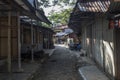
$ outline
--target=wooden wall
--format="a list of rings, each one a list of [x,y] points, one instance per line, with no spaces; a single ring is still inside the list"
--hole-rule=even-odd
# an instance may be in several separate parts
[[[18,49],[17,44],[17,17],[13,16],[12,15],[11,26],[7,26],[8,24],[8,17],[0,17],[0,58],[6,58],[8,53],[8,27],[10,27],[11,31],[11,49],[12,57],[16,57],[17,55],[17,47]]]
[[[32,42],[32,34],[31,36],[32,32],[31,34],[32,29],[31,31],[31,25],[24,25],[24,23],[21,27],[21,36],[22,40],[21,38],[22,45],[21,50],[22,53],[27,53],[28,50],[31,50]],[[43,49],[42,45],[43,47],[43,35],[39,28],[38,28],[35,26],[33,26],[33,44],[35,45],[34,49],[34,53],[35,52],[42,50]]]

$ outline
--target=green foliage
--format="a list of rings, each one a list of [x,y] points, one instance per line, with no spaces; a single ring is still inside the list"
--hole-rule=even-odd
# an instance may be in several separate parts
[[[57,12],[53,10],[49,13],[49,17],[48,15],[50,21],[53,21],[53,23],[58,24],[67,24],[68,22],[68,18],[69,20],[70,13],[72,9],[73,5],[75,5],[76,1],[77,0],[54,0],[53,3],[53,4],[61,7],[63,9],[59,12]],[[70,7],[68,9],[64,9],[65,5],[66,6]]]
[[[49,25],[43,22],[40,24],[44,27],[51,28],[52,26],[53,25]]]
[[[66,6],[64,5],[69,6],[73,6],[75,4],[76,0],[58,0],[58,5],[63,6],[63,5]]]
[[[49,28],[52,28],[52,24],[48,24],[43,22],[40,22],[40,21],[36,23],[37,25]]]
[[[63,8],[60,12],[58,12],[54,11],[54,9],[50,12],[48,17],[50,21],[54,23],[55,24],[67,24],[68,22],[68,18],[69,20],[70,13],[72,9],[71,7],[75,4],[76,0],[52,0],[52,4],[50,4],[50,0],[38,0],[39,4],[39,8],[49,7],[53,6],[51,7],[55,7],[56,5],[62,8]],[[64,9],[63,7],[65,6],[69,6],[69,8],[68,9]],[[46,26],[45,23],[44,25]]]
[[[54,7],[58,2],[58,0],[53,0],[52,3]]]
[[[41,8],[46,7],[50,7],[51,6],[49,0],[38,0],[38,4],[39,8],[43,7]]]
[[[40,8],[43,7],[41,8],[54,6],[56,5],[63,6],[64,5],[65,7],[65,5],[69,6],[73,6],[75,4],[76,0],[52,0],[52,4],[50,4],[50,0],[36,0],[38,1],[38,5]]]
[[[51,13],[49,17],[48,15],[49,20],[55,22],[53,23],[60,24],[58,23],[63,24],[67,24],[68,22],[68,18],[69,20],[70,13],[72,9],[70,7],[69,9],[65,9],[60,12]]]

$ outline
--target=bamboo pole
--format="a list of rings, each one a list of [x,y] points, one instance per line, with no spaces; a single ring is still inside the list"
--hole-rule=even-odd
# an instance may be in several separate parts
[[[21,42],[20,35],[21,37],[20,32],[21,32],[20,25],[20,19],[19,15],[20,17],[20,12],[17,12],[17,21],[18,33],[18,71],[20,72],[24,71],[23,70],[21,66]]]
[[[11,72],[11,12],[8,12],[8,56],[7,60],[8,64],[8,72]]]

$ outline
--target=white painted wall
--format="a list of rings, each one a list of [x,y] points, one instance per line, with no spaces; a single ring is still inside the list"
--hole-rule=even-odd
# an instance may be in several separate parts
[[[85,44],[88,42],[86,41],[90,39],[86,38],[88,37],[86,36],[90,34],[87,34],[87,29],[90,29],[86,27],[91,27],[92,29],[92,43],[90,45],[92,46],[91,50],[92,48],[92,56],[95,60],[99,66],[103,68],[103,70],[112,76],[116,75],[115,74],[114,57],[113,53],[114,55],[114,48],[113,37],[114,39],[113,33],[113,29],[109,29],[108,26],[108,20],[106,20],[104,16],[102,17],[96,17],[94,24],[91,26],[84,26],[83,28],[82,41],[82,45],[83,49],[88,50],[87,53],[88,54],[90,53],[88,48],[91,48],[86,46],[88,46],[88,44]]]

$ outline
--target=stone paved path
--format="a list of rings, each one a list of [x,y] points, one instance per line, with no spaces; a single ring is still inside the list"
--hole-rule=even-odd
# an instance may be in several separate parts
[[[35,80],[82,80],[82,79],[75,68],[75,65],[77,61],[75,60],[77,60],[74,54],[69,52],[69,50],[64,47],[57,47],[57,48],[53,54],[48,61],[44,64],[42,66],[38,71],[38,74],[32,79]]]

